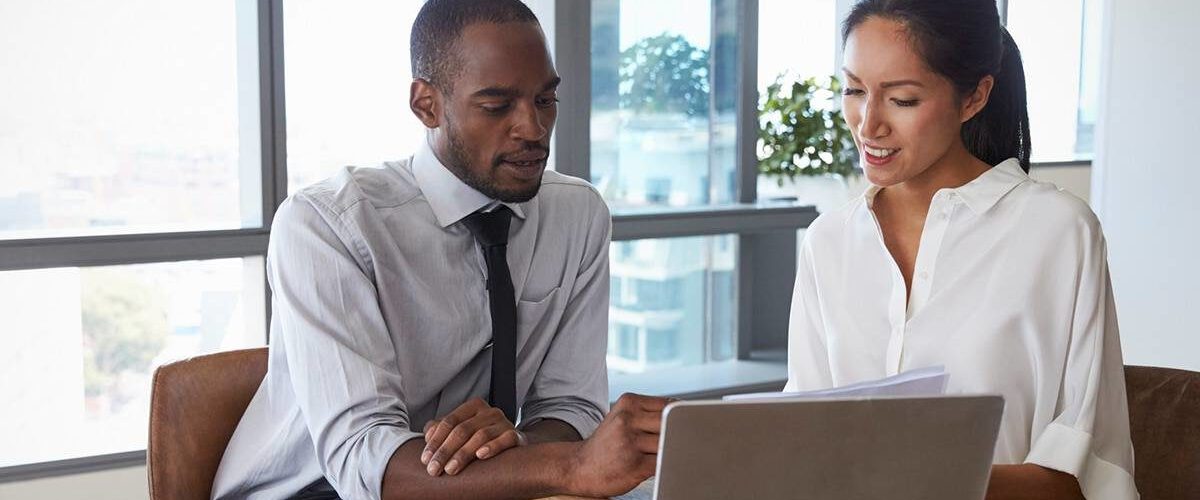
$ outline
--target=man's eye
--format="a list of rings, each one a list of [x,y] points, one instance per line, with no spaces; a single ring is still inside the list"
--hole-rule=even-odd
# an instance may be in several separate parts
[[[492,114],[499,114],[504,112],[508,110],[509,106],[508,104],[485,104],[480,107],[486,112]]]
[[[556,96],[554,97],[549,97],[539,98],[537,101],[537,105],[544,108],[552,106],[560,101]]]

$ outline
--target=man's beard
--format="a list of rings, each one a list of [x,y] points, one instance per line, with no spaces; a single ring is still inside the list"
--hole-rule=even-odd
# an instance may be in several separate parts
[[[539,191],[541,183],[540,178],[528,188],[519,190],[503,189],[495,183],[495,173],[501,167],[502,159],[498,156],[492,160],[488,173],[493,175],[479,175],[469,167],[470,163],[470,156],[454,126],[447,120],[446,132],[449,145],[446,161],[446,167],[452,171],[461,181],[488,197],[509,203],[521,203],[532,199]],[[545,149],[538,145],[537,149]]]

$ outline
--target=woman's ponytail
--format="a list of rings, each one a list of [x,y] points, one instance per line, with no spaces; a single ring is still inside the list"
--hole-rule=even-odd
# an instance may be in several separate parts
[[[961,134],[967,149],[976,157],[989,164],[995,165],[1009,158],[1017,158],[1025,171],[1029,172],[1031,148],[1025,79],[1020,51],[1015,41],[1006,29],[1000,28],[1003,41],[1003,51],[998,71],[994,75],[995,81],[987,105],[974,117],[963,125]]]

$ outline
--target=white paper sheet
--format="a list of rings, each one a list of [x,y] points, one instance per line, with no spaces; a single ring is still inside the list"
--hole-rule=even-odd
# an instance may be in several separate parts
[[[942,366],[933,366],[904,372],[894,376],[876,380],[863,382],[835,388],[814,391],[755,393],[724,396],[723,400],[788,399],[809,399],[839,397],[909,396],[935,396],[944,394],[949,375]]]

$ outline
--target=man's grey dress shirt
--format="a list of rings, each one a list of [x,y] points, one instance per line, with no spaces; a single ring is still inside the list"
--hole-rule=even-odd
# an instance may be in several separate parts
[[[419,437],[426,421],[446,414],[473,397],[487,398],[490,381],[490,319],[485,264],[478,246],[460,220],[477,210],[492,208],[498,203],[466,185],[443,166],[426,144],[411,159],[374,168],[344,168],[337,176],[299,191],[283,203],[274,220],[267,259],[268,280],[273,294],[268,373],[243,416],[227,448],[214,482],[213,498],[285,498],[324,476],[344,499],[380,498],[383,473],[393,452],[406,441]],[[507,256],[518,304],[516,392],[522,427],[546,417],[567,422],[585,438],[595,430],[607,409],[606,341],[609,290],[608,249],[611,227],[609,212],[597,191],[585,182],[547,170],[538,195],[526,203],[506,204],[514,211]]]

